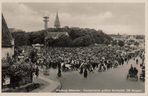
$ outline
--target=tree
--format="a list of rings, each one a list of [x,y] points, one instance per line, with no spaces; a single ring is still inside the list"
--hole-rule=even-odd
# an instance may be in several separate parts
[[[14,42],[16,46],[20,46],[27,45],[28,39],[28,37],[24,31],[20,31],[22,32],[16,32],[12,33],[12,35],[14,38]]]
[[[50,38],[46,39],[46,42],[47,46],[54,46],[54,44],[55,40],[53,38]]]
[[[26,84],[32,82],[32,79],[34,79],[30,76],[33,76],[33,71],[34,73],[33,67],[29,64],[25,63],[23,64],[11,65],[8,70],[8,73],[10,77],[10,84],[14,89],[16,86],[20,86],[20,84]]]
[[[78,27],[72,27],[74,28],[70,28],[69,32],[68,30],[69,35],[72,39],[73,40],[82,36],[86,35],[83,29],[81,29]]]
[[[70,45],[72,41],[70,37],[66,35],[62,34],[64,35],[62,35],[57,39],[56,39],[54,43],[55,43],[56,46],[64,47],[69,46],[70,46]]]
[[[85,35],[87,36],[84,36],[77,38],[74,40],[73,41],[73,46],[89,46],[92,42],[92,40],[90,36],[89,35]]]

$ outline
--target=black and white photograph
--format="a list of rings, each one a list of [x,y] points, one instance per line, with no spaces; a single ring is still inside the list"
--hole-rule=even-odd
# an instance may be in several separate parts
[[[145,32],[145,2],[135,2],[130,3],[126,2],[122,3],[118,2],[73,2],[75,3],[69,2],[2,2],[1,5],[1,72],[1,93],[145,93],[145,78]]]

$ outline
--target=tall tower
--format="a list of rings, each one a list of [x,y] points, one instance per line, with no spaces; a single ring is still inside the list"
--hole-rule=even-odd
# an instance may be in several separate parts
[[[60,20],[59,22],[58,12],[57,12],[54,24],[55,29],[56,28],[60,28]]]
[[[44,27],[46,31],[48,29],[48,25],[49,17],[46,16],[42,18],[44,18],[43,22],[44,20]]]

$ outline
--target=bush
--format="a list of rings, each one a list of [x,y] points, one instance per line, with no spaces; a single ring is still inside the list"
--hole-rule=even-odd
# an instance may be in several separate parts
[[[15,86],[18,86],[23,85],[29,83],[31,83],[33,78],[32,78],[34,70],[32,66],[28,64],[18,64],[14,65],[11,65],[9,69],[8,68],[8,73],[10,77],[10,85],[13,85],[11,86],[15,88]]]

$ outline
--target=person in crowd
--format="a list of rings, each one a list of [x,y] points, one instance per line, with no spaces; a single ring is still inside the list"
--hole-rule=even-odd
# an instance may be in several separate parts
[[[138,71],[136,67],[135,66],[133,72],[135,77],[136,75],[137,77]]]
[[[37,65],[35,72],[36,78],[38,78],[39,74],[39,69]]]
[[[87,74],[87,69],[85,69],[84,72],[84,78],[87,78],[88,72]]]
[[[80,71],[79,73],[82,74],[83,72],[83,66],[82,68],[81,66]]]
[[[136,64],[138,64],[138,59],[136,59]]]
[[[129,70],[129,75],[131,76],[135,75],[133,74],[134,70],[134,69],[132,65],[131,64],[131,68]]]

